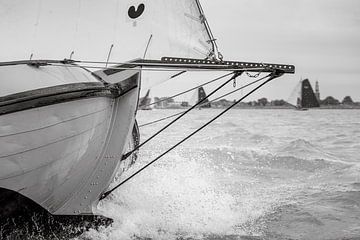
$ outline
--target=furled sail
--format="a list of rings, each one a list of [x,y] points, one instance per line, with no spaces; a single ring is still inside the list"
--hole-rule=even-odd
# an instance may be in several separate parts
[[[90,0],[0,0],[0,23],[1,39],[0,50],[1,54],[0,61],[28,60],[32,54],[34,59],[62,59],[71,57],[76,60],[105,61],[120,62],[132,60],[137,58],[158,59],[165,56],[173,56],[204,59],[217,54],[217,49],[198,0],[108,0],[104,1]]]

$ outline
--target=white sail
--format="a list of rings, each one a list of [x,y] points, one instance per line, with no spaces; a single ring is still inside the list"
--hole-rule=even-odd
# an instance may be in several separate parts
[[[192,106],[193,106],[199,102],[199,96],[197,88],[192,95],[189,101],[189,105]]]
[[[295,107],[302,107],[300,106],[301,98],[301,89],[302,81],[300,81],[296,86],[291,94],[288,99],[287,102]]]
[[[1,54],[0,61],[27,60],[32,54],[34,59],[60,59],[69,58],[71,54],[74,60],[106,61],[111,47],[113,45],[109,60],[116,62],[121,62],[139,58],[156,59],[166,56],[201,58],[206,58],[216,50],[197,0],[108,0],[104,1],[94,0],[0,0],[0,24],[1,38],[0,50]]]

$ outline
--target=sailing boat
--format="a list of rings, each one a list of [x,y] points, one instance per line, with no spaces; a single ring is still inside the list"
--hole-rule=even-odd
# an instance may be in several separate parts
[[[262,72],[276,72],[278,76],[287,73],[294,73],[295,67],[291,65],[250,63],[222,61],[215,41],[198,0],[156,0],[144,2],[125,0],[100,1],[46,0],[30,1],[26,0],[14,1],[0,0],[0,28],[1,34],[0,55],[0,195],[12,195],[25,197],[29,201],[34,202],[54,215],[92,215],[96,213],[97,204],[117,174],[121,174],[133,162],[131,158],[123,159],[127,152],[135,147],[139,136],[135,120],[139,100],[140,80],[152,78],[152,72],[146,72],[149,68],[188,71],[192,69]],[[173,78],[174,73],[161,73]],[[11,199],[1,199],[5,202]]]
[[[201,19],[203,15],[196,0],[156,0],[144,3],[136,3],[128,0],[106,1],[78,1],[78,5],[74,7],[74,1],[66,0],[29,1],[12,1],[0,0],[1,11],[0,20],[0,29],[2,33],[0,48],[0,147],[0,194],[11,192],[25,197],[41,206],[53,215],[88,215],[94,214],[101,195],[109,186],[117,172],[127,168],[122,165],[129,165],[131,160],[121,161],[122,155],[128,151],[128,146],[134,147],[134,130],[141,76],[148,77],[151,73],[141,72],[141,64],[129,65],[129,61],[142,58],[157,59],[168,55],[186,58],[199,58],[204,59],[218,53],[205,24]],[[87,61],[73,61],[73,58]]]
[[[199,109],[204,108],[211,108],[211,104],[208,99],[207,96],[203,87],[199,87],[195,92],[193,96],[190,101],[190,104],[193,105],[197,104],[197,103],[201,102]]]
[[[151,98],[149,97],[150,93],[150,88],[145,95],[145,96],[139,99],[139,110],[151,110],[150,104],[151,102]]]
[[[320,105],[318,99],[317,99],[310,82],[308,79],[303,79],[305,80],[301,80],[295,88],[293,92],[290,97],[288,102],[292,105],[298,110],[302,110],[304,111],[310,109],[308,108],[313,108],[320,107]]]

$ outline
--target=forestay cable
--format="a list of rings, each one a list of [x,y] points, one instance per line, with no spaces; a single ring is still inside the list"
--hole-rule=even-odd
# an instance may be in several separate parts
[[[226,74],[209,81],[205,83],[190,89],[179,93],[174,95],[160,100],[143,106],[145,107],[155,105],[157,104],[168,100],[185,94],[192,91],[204,86],[208,85],[209,84],[220,80],[224,78],[233,74],[234,73],[228,73]]]
[[[243,86],[230,92],[212,100],[206,103],[207,104],[210,103],[214,102],[227,96],[239,91],[257,83],[269,77],[271,74],[268,75],[263,77],[250,83]],[[149,122],[141,125],[139,125],[139,128],[154,124],[174,117],[179,115],[183,113],[184,112],[180,112],[166,117]],[[203,103],[198,106],[200,107],[206,104]]]
[[[160,159],[168,153],[183,143],[202,130],[226,113],[246,98],[253,93],[262,87],[266,84],[274,79],[279,77],[283,75],[283,72],[279,70],[275,70],[269,77],[270,78],[256,87],[248,93],[243,97],[238,100],[219,114],[213,118],[201,127],[176,144],[172,147],[150,162],[127,178],[119,184],[110,190],[101,195],[100,200],[102,200],[108,196],[117,189],[124,184],[140,173],[148,167]]]
[[[175,119],[169,123],[153,135],[145,141],[139,145],[129,152],[123,155],[121,161],[125,160],[126,159],[132,154],[158,135],[184,116],[192,110],[194,109],[205,101],[206,98],[203,98],[196,104],[184,112],[179,116]],[[239,72],[234,72],[232,77],[217,88],[208,95],[208,97],[212,96],[214,94],[229,83],[235,79],[243,73],[242,71],[237,71]]]

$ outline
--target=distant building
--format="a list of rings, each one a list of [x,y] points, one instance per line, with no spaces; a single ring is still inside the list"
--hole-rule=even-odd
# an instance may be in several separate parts
[[[183,101],[182,103],[181,101],[181,106],[184,107],[189,107],[189,103],[185,101]]]
[[[159,98],[160,97],[156,97],[154,98],[155,104],[154,108],[159,109],[180,109],[189,107],[189,103],[185,101],[181,102],[177,102],[172,98],[167,97],[163,97]]]
[[[212,107],[218,108],[222,108],[231,106],[234,103],[225,99],[221,99],[221,100],[213,102],[212,105]]]
[[[161,98],[155,97],[154,102],[155,100],[155,106],[153,107],[158,108],[167,108],[174,103],[174,99],[172,98],[163,97]]]
[[[319,83],[320,82],[316,81],[315,91],[315,95],[318,101],[319,103],[320,101],[320,96]]]

